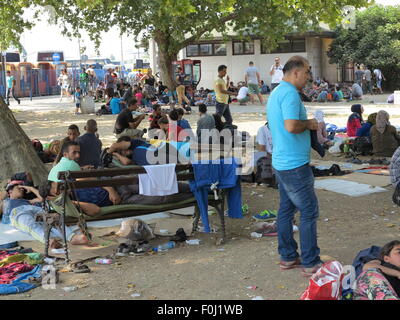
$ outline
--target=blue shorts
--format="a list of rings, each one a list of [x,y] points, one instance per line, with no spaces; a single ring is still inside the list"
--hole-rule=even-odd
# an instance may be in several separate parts
[[[100,207],[104,207],[113,205],[113,204],[109,199],[109,195],[107,191],[102,188],[98,187],[94,188],[78,189],[75,190],[76,195],[76,199],[73,200],[76,200],[82,202],[91,203],[96,205]],[[73,194],[73,196],[75,199],[75,194]]]

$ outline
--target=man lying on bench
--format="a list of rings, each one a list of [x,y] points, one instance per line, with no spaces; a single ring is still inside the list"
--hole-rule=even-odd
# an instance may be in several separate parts
[[[74,195],[72,195],[73,200],[79,201],[79,204],[85,214],[90,216],[94,216],[100,214],[100,207],[115,205],[122,203],[119,195],[113,187],[105,187],[99,188],[76,189],[76,200]],[[51,194],[55,196],[58,182],[62,182],[58,178],[58,173],[65,171],[81,171],[82,169],[77,162],[79,160],[80,152],[80,145],[76,142],[68,142],[63,145],[62,152],[63,156],[58,164],[52,168],[47,179],[52,182]]]
[[[40,205],[43,201],[43,196],[39,192],[36,188],[23,185],[23,181],[12,181],[7,184],[6,189],[9,198],[4,201],[3,214],[3,224],[10,224],[15,228],[21,231],[29,234],[36,240],[45,243],[45,230],[44,223],[37,221],[37,215],[45,213]],[[88,239],[85,235],[73,232],[69,227],[66,227],[66,238],[73,245],[83,245],[88,243]],[[62,239],[62,235],[58,230],[53,228],[50,234],[50,240],[49,245],[51,249],[61,248],[62,246],[58,239]],[[27,193],[32,193],[37,197],[31,200],[25,200]],[[45,185],[41,189],[45,190]]]
[[[142,140],[134,139],[124,136],[118,139],[116,143],[112,144],[111,147],[106,150],[106,152],[115,156],[122,165],[138,165],[142,166],[151,165],[173,163],[178,163],[178,152],[176,148],[170,144],[164,142],[160,147],[156,147]]]

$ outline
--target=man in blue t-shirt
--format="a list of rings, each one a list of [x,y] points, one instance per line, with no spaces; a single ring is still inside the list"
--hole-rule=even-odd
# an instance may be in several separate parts
[[[9,105],[9,100],[11,95],[18,103],[19,104],[20,104],[20,100],[15,96],[15,92],[14,87],[16,81],[14,77],[15,76],[12,76],[10,71],[7,71],[6,74],[6,104]]]
[[[318,270],[322,263],[319,256],[320,251],[317,244],[317,219],[319,215],[318,202],[314,189],[314,178],[310,165],[311,139],[310,130],[317,130],[318,124],[315,119],[307,120],[307,113],[298,92],[305,87],[310,78],[309,62],[301,56],[294,56],[286,64],[283,69],[284,77],[279,86],[272,92],[267,105],[268,120],[274,147],[272,157],[280,192],[280,206],[278,214],[278,233],[279,253],[281,257],[280,268],[284,270],[302,267],[304,276],[310,276]],[[300,226],[301,260],[297,251],[298,246],[293,237],[293,225],[294,215],[298,209],[301,214]]]

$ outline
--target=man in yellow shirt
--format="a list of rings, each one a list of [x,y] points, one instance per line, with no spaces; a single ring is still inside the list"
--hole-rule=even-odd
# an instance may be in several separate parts
[[[224,78],[227,73],[227,68],[224,64],[218,67],[218,76],[214,83],[214,87],[216,98],[216,113],[225,118],[226,123],[231,125],[233,121],[231,113],[229,107],[229,96],[234,94],[231,92],[227,91],[229,84],[230,79],[228,75],[225,83]]]

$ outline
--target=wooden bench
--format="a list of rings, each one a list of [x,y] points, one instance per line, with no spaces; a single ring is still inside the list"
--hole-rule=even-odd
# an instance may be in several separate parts
[[[81,189],[97,187],[112,187],[126,185],[138,184],[138,174],[146,174],[145,168],[141,166],[131,166],[128,168],[121,168],[60,172],[58,178],[62,181],[58,185],[61,195],[58,200],[53,206],[62,216],[62,225],[68,225],[78,223],[82,231],[88,234],[87,230],[86,221],[93,221],[132,217],[156,213],[162,211],[172,210],[195,206],[193,226],[193,231],[197,231],[200,215],[195,197],[178,202],[173,203],[148,205],[137,204],[129,205],[118,205],[102,208],[99,216],[93,217],[88,217],[79,209],[79,218],[71,217],[67,216],[66,208],[68,194],[76,189]],[[209,195],[209,205],[215,208],[220,218],[221,224],[221,233],[222,237],[218,243],[223,243],[226,239],[224,211],[224,204],[225,202],[223,190],[218,190],[218,199],[215,199],[214,195]],[[194,179],[193,167],[189,164],[177,164],[176,167],[177,178],[178,182],[186,182]],[[87,180],[76,180],[78,179],[89,179]],[[67,243],[64,237],[64,243]]]

